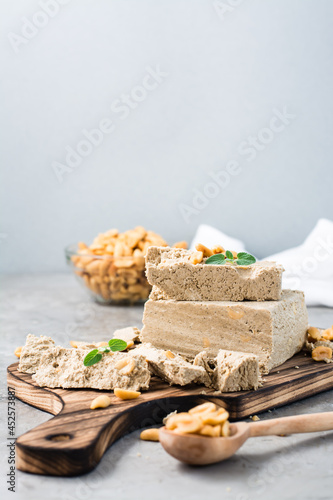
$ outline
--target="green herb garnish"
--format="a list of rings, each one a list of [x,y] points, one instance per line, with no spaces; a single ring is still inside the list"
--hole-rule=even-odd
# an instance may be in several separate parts
[[[245,252],[238,253],[235,259],[231,251],[227,250],[226,252],[226,256],[222,253],[214,255],[206,259],[205,264],[214,265],[222,265],[226,263],[242,266],[248,266],[256,262],[256,258],[252,255]]]
[[[84,366],[91,366],[97,363],[102,359],[103,353],[107,353],[111,351],[113,352],[126,350],[128,344],[124,340],[118,339],[112,339],[108,341],[109,346],[105,346],[94,349],[87,354],[83,360]]]

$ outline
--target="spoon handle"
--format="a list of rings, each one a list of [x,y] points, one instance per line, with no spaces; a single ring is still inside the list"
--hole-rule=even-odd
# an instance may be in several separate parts
[[[329,412],[325,413],[322,413],[303,415],[292,416],[257,422],[248,424],[250,427],[250,436],[252,437],[256,436],[275,435],[285,434],[302,433],[322,431],[333,430],[333,412]]]

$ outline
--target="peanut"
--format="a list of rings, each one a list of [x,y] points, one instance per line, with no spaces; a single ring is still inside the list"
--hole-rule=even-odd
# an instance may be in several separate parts
[[[224,253],[225,251],[224,247],[223,247],[220,245],[216,245],[214,246],[213,246],[211,250],[212,250],[213,254],[215,254]]]
[[[134,369],[136,365],[134,360],[132,357],[128,356],[128,357],[120,359],[115,365],[115,368],[118,370],[121,375],[127,375],[131,373]]]
[[[123,389],[119,388],[115,388],[114,391],[115,396],[119,398],[119,399],[126,400],[134,399],[138,398],[141,394],[141,392],[130,390]]]
[[[207,247],[199,243],[199,244],[196,245],[196,250],[203,253],[203,257],[209,257],[213,255],[213,254],[212,250],[211,250]]]
[[[322,346],[317,346],[319,347],[315,347],[312,352],[312,359],[314,359],[316,361],[326,361],[332,359],[332,350],[330,347]]]
[[[165,352],[166,357],[170,359],[176,358],[175,357],[175,356],[172,352],[168,350],[168,351]]]
[[[175,432],[183,434],[194,433],[198,432],[203,426],[201,420],[197,417],[193,415],[186,413],[181,413],[173,416],[168,419],[166,423],[166,429],[173,429]]]
[[[204,425],[199,432],[200,435],[212,437],[220,437],[221,435],[221,425],[212,426],[210,425]]]
[[[149,429],[143,430],[140,435],[140,439],[142,440],[149,441],[159,441],[159,429],[155,428],[151,428]]]
[[[320,341],[321,339],[321,332],[318,328],[314,327],[309,327],[307,331],[308,336],[308,340],[309,342],[313,342]]]
[[[321,334],[323,339],[325,340],[332,341],[333,339],[333,325],[332,327],[322,331]]]
[[[15,356],[18,358],[20,358],[22,349],[22,346],[20,346],[16,348],[14,352]]]
[[[209,339],[205,337],[203,339],[203,347],[206,348],[210,347],[211,344]]]
[[[245,314],[244,311],[235,309],[235,308],[228,307],[228,316],[232,319],[241,319],[244,315]]]
[[[197,252],[193,252],[190,257],[190,262],[195,265],[201,263],[203,259],[203,252],[201,251],[195,251]]]
[[[99,396],[93,400],[90,406],[90,409],[95,410],[93,409],[101,408],[105,408],[111,405],[112,401],[111,400],[108,396],[104,395],[100,395],[102,396]]]
[[[203,404],[193,407],[195,408],[190,409],[188,413],[191,414],[195,414],[195,415],[204,413],[209,412],[213,412],[216,410],[216,406],[215,404],[211,402],[208,402]]]
[[[222,424],[221,435],[224,437],[229,437],[230,435],[230,424],[228,420],[227,420]]]
[[[182,241],[175,243],[173,246],[173,248],[187,249],[188,247],[188,245],[186,241]]]
[[[225,422],[228,418],[229,417],[229,413],[223,408],[220,409],[214,412],[209,412],[201,416],[201,419],[204,424],[215,425],[221,424]]]
[[[72,340],[68,343],[70,343],[71,347],[76,348],[78,347],[78,341],[74,341]]]

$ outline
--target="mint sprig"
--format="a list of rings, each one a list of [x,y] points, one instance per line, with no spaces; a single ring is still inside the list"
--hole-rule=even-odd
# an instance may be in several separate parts
[[[214,265],[222,265],[227,263],[229,264],[243,266],[248,266],[256,262],[256,258],[252,255],[245,252],[241,252],[237,253],[236,259],[231,251],[227,250],[225,255],[221,253],[220,254],[216,254],[206,259],[205,264]]]
[[[118,339],[112,339],[108,341],[108,346],[104,346],[94,349],[87,354],[83,360],[84,366],[91,366],[101,361],[103,354],[105,353],[121,351],[125,350],[127,348],[127,344],[124,340]]]
[[[98,349],[94,349],[87,354],[84,359],[84,365],[87,366],[91,366],[98,362],[102,359],[102,355],[103,354],[99,353]]]

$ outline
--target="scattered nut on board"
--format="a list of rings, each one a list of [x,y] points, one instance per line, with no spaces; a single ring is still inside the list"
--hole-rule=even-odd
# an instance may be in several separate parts
[[[253,416],[249,418],[253,419],[251,420],[254,421],[258,421],[261,419],[256,415]]]
[[[330,347],[322,346],[318,346],[313,349],[312,354],[312,358],[316,361],[327,361],[332,359],[332,355],[333,351]]]
[[[22,349],[22,346],[20,346],[16,348],[14,352],[15,356],[19,358],[20,358]]]
[[[114,391],[115,396],[119,398],[119,399],[126,400],[134,399],[138,398],[141,394],[141,392],[137,391],[128,390],[119,388],[115,388]]]
[[[164,420],[166,429],[179,434],[196,434],[208,437],[227,437],[230,435],[229,414],[224,408],[216,407],[215,403],[209,402],[190,409],[189,412],[184,412],[171,415]]]
[[[143,430],[140,435],[140,439],[142,440],[149,441],[155,441],[155,442],[159,441],[159,429],[155,428],[151,428],[149,429]]]
[[[90,409],[95,410],[93,409],[101,408],[105,408],[111,405],[112,401],[111,400],[108,396],[104,395],[100,395],[102,396],[99,396],[93,400],[90,406]]]

